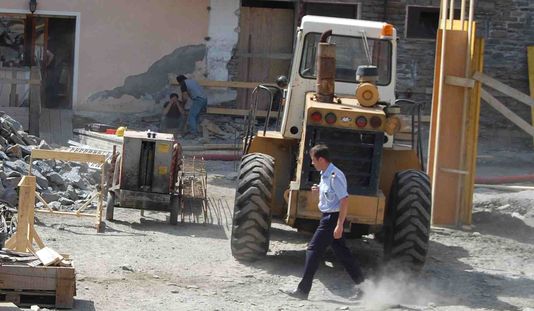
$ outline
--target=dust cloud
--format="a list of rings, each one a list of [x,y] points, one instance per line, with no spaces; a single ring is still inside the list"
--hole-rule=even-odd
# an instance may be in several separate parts
[[[380,310],[399,305],[424,306],[437,303],[440,299],[437,288],[431,284],[406,272],[383,273],[379,276],[367,280],[359,286],[363,293],[361,299],[361,307],[371,310]]]

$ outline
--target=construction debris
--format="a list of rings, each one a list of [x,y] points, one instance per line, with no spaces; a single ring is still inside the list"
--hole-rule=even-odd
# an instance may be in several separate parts
[[[61,210],[73,210],[84,203],[84,199],[90,195],[100,180],[100,172],[98,167],[92,167],[86,163],[77,163],[49,160],[36,160],[31,163],[32,173],[37,178],[37,191],[51,206]],[[0,163],[0,200],[7,202],[13,206],[17,206],[18,198],[16,188],[22,176],[29,174],[30,163],[30,154],[33,149],[52,149],[44,140],[38,137],[25,133],[21,124],[3,112],[0,112]]]

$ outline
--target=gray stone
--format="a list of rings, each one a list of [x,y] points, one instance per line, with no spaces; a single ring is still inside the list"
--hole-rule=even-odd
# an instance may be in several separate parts
[[[27,146],[23,146],[19,145],[20,148],[22,153],[22,156],[26,156],[31,155],[31,150],[32,152],[33,147]]]
[[[17,144],[12,146],[8,148],[7,147],[6,153],[8,156],[18,158],[22,158],[22,151],[19,144]]]
[[[0,117],[0,122],[5,125],[8,125],[12,130],[16,132],[18,131],[22,131],[24,130],[22,125],[19,122],[12,118],[4,112],[3,111]]]
[[[70,171],[64,173],[62,177],[64,178],[66,183],[80,189],[86,189],[87,185],[85,181],[82,177],[80,173],[80,168],[78,167],[72,167]]]
[[[50,150],[52,149],[47,143],[45,140],[42,140],[39,144],[37,148],[37,149],[41,149]]]
[[[5,152],[1,151],[0,152],[0,160],[4,161],[8,161],[10,159]]]
[[[124,264],[119,267],[122,269],[122,270],[127,271],[133,272],[134,270],[131,265],[127,264]]]
[[[47,179],[38,171],[34,170],[32,170],[32,173],[36,178],[37,185],[43,189],[47,189],[49,185],[49,183]]]
[[[54,171],[51,171],[47,176],[50,181],[50,183],[59,187],[64,188],[65,186],[65,181],[63,177],[58,173]]]
[[[60,199],[60,195],[54,192],[43,192],[39,195],[47,202],[50,202],[57,201]]]
[[[0,136],[0,145],[4,146],[2,147],[7,147],[8,145],[8,141],[2,136]]]
[[[25,145],[27,145],[26,144],[23,139],[19,135],[15,133],[11,133],[10,137],[9,135],[9,140],[16,144]]]
[[[10,189],[6,188],[5,190],[0,193],[0,199],[1,199],[8,202],[14,206],[17,206],[18,202],[18,196],[17,192],[13,189]]]
[[[49,202],[48,205],[52,210],[56,211],[60,210],[61,205],[62,204],[57,201],[52,201],[54,202]]]
[[[22,177],[9,177],[4,181],[3,182],[4,186],[9,189],[15,189],[18,187],[18,183],[19,183]]]
[[[18,160],[14,161],[5,161],[4,163],[4,167],[6,167],[16,171],[20,173],[25,175],[29,173],[29,165],[23,161],[21,160]]]
[[[72,200],[76,200],[78,199],[78,195],[76,191],[72,185],[68,185],[67,189],[64,194],[65,196],[66,197]]]
[[[39,144],[40,140],[41,139],[37,137],[29,134],[23,131],[18,131],[17,133],[20,135],[27,145],[32,145],[34,146]]]
[[[43,208],[44,207],[44,203],[43,203],[39,201],[39,202],[36,203],[36,208]]]
[[[73,205],[74,203],[74,201],[64,197],[61,197],[59,200],[59,202],[63,205]]]
[[[34,169],[38,171],[42,174],[46,176],[48,176],[49,173],[53,172],[53,170],[52,168],[47,162],[39,160],[37,160],[32,162],[33,169]]]
[[[4,166],[4,171],[3,169],[4,174],[8,177],[17,177],[22,176],[22,174],[16,171]]]

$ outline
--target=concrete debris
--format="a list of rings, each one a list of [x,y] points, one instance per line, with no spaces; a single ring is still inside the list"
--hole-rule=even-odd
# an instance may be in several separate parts
[[[63,197],[59,199],[59,203],[61,203],[63,205],[73,205],[74,203],[74,201],[64,197]]]
[[[22,151],[19,144],[17,144],[7,148],[6,153],[9,157],[22,158]]]
[[[50,202],[57,201],[60,199],[60,195],[56,193],[52,192],[43,192],[39,195],[47,202]]]
[[[87,198],[89,193],[100,181],[100,172],[90,167],[85,163],[74,163],[50,160],[33,160],[32,165],[32,175],[36,176],[37,190],[50,207],[55,210],[74,210],[78,208],[84,203],[83,199]],[[18,199],[17,188],[22,176],[29,174],[31,151],[35,149],[51,150],[52,148],[42,139],[24,132],[21,124],[0,110],[0,199],[8,202],[14,206],[18,206]],[[42,203],[37,205],[38,209],[45,206]]]

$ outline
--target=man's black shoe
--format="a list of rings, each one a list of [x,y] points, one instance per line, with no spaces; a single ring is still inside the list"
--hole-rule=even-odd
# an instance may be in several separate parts
[[[278,289],[282,292],[290,296],[291,297],[296,298],[302,300],[307,300],[308,298],[308,293],[305,293],[297,289],[296,290],[284,289]]]

